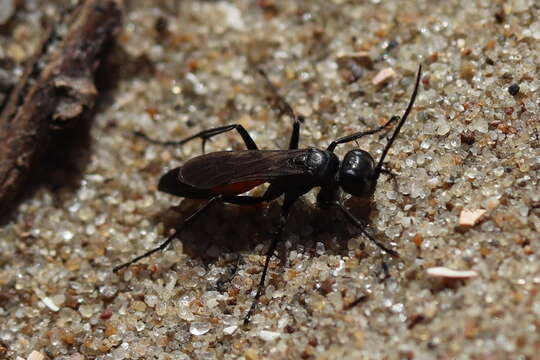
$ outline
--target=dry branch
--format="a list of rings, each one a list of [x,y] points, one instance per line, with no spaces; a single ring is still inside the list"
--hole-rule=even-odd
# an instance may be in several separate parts
[[[67,21],[46,31],[42,45],[28,65],[19,83],[12,92],[0,116],[0,215],[5,214],[23,188],[26,181],[37,163],[46,151],[55,134],[70,125],[87,109],[93,106],[97,93],[94,83],[94,74],[103,55],[103,51],[120,23],[120,4],[114,0],[86,0],[67,17]],[[67,28],[65,37],[58,39],[62,28]]]

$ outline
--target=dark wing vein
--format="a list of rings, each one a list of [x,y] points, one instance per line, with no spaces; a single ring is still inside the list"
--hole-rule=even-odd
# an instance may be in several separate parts
[[[290,160],[296,157],[308,154],[306,149],[299,150],[255,150],[233,151],[223,151],[206,154],[194,158],[185,163],[181,168],[179,173],[180,181],[200,189],[209,189],[218,186],[254,180],[270,181],[279,177],[294,175],[300,175],[306,173],[306,169],[301,165],[295,165]]]

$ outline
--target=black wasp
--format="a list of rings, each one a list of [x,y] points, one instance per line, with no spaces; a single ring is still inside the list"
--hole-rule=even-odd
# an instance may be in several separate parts
[[[274,95],[281,113],[286,113],[294,119],[293,129],[288,150],[259,150],[255,142],[242,125],[234,124],[207,130],[180,141],[162,142],[146,138],[151,142],[167,145],[180,145],[197,138],[203,139],[203,153],[205,142],[213,136],[233,130],[238,131],[248,150],[236,151],[220,151],[198,156],[188,161],[182,166],[170,170],[159,179],[158,190],[177,196],[195,199],[208,199],[209,201],[177,227],[175,233],[159,246],[113,269],[115,272],[167,247],[182,231],[212,205],[218,202],[230,203],[240,205],[253,205],[274,200],[284,195],[277,232],[268,249],[263,270],[253,303],[244,320],[247,323],[256,307],[264,286],[269,262],[281,237],[290,209],[299,197],[316,187],[321,187],[316,200],[318,205],[323,208],[335,207],[349,220],[359,227],[360,231],[382,250],[397,257],[397,252],[388,248],[365,231],[366,224],[355,217],[341,202],[341,189],[349,194],[362,198],[369,199],[375,191],[380,174],[384,172],[383,162],[389,150],[396,139],[412,108],[417,94],[421,73],[421,65],[417,74],[414,90],[403,117],[394,116],[383,125],[377,128],[345,136],[331,142],[325,150],[317,148],[298,149],[301,119],[295,114],[291,106],[282,98],[263,72],[261,71]],[[374,134],[383,130],[397,120],[398,124],[383,151],[377,163],[367,151],[359,149],[350,150],[341,161],[334,153],[336,146],[354,141],[364,136]],[[264,183],[270,183],[263,196],[240,195]]]

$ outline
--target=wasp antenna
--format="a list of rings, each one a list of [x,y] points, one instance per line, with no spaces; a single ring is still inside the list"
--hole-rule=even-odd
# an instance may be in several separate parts
[[[417,94],[420,80],[421,76],[422,67],[420,64],[418,70],[414,89],[410,100],[405,112],[403,116],[399,122],[392,136],[383,150],[379,161],[375,169],[375,175],[377,179],[381,172],[383,162],[387,154],[398,135],[408,116],[414,104]]]

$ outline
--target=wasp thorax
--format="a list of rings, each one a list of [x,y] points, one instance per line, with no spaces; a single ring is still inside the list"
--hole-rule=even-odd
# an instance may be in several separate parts
[[[352,195],[365,198],[371,197],[375,190],[377,179],[375,173],[375,163],[372,157],[368,152],[358,149],[347,152],[341,164],[338,180],[339,184],[344,191]]]

